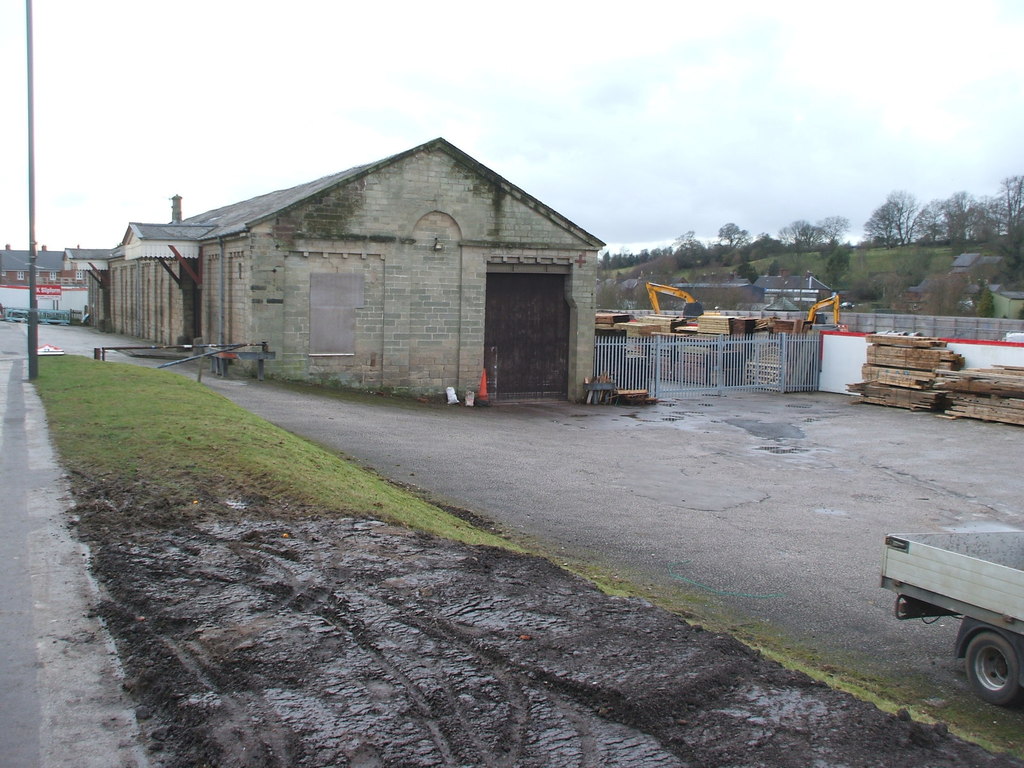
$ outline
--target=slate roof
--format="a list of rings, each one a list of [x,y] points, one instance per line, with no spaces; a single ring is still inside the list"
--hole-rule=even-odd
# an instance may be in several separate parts
[[[801,308],[789,299],[784,296],[778,296],[769,304],[764,307],[764,310],[769,311],[800,311]]]
[[[782,291],[797,291],[801,290],[830,291],[831,289],[812,275],[798,276],[794,275],[782,276],[774,276],[762,275],[757,278],[755,285],[767,290]]]
[[[1002,261],[1002,257],[993,255],[989,255],[983,256],[979,253],[960,253],[954,260],[951,266],[951,272],[963,272],[975,267],[998,264]]]
[[[363,165],[284,190],[280,190],[184,219],[182,225],[200,225],[208,228],[208,232],[195,239],[223,236],[245,231],[247,227],[356,176],[371,166]]]
[[[112,249],[93,249],[69,248],[65,250],[66,257],[70,260],[87,261],[104,261],[113,258],[114,253]]]
[[[202,240],[215,228],[210,225],[192,226],[184,224],[149,224],[132,222],[129,227],[139,239],[172,240]]]
[[[186,218],[179,224],[153,224],[131,223],[130,227],[141,239],[204,240],[244,232],[251,226],[283,211],[337,185],[352,181],[423,150],[440,149],[449,153],[458,161],[503,187],[515,197],[572,231],[595,247],[603,247],[604,243],[481,164],[442,138],[438,138],[398,154],[290,188],[273,192]]]
[[[961,253],[956,257],[951,265],[953,269],[967,269],[971,267],[980,256],[980,253]]]
[[[672,284],[676,287],[686,290],[693,288],[695,289],[706,288],[714,289],[717,288],[727,288],[732,289],[749,288],[754,286],[749,280],[741,278],[735,278],[737,279],[725,280],[718,282],[681,282]]]
[[[30,266],[31,252],[26,250],[2,249],[0,253],[0,267],[4,271],[27,271]],[[36,250],[36,271],[59,271],[63,270],[64,251],[44,250]]]

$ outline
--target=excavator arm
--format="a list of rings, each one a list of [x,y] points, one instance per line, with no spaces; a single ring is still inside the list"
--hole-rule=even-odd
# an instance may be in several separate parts
[[[814,323],[817,313],[821,310],[831,305],[832,308],[833,322],[836,326],[840,325],[840,295],[834,292],[831,297],[818,301],[809,308],[806,318],[807,323]]]
[[[682,299],[686,302],[683,312],[684,316],[689,317],[696,317],[703,314],[703,306],[692,295],[682,289],[673,286],[649,282],[645,284],[646,286],[652,308],[656,314],[661,314],[661,310],[658,298],[658,294],[664,294],[673,296]]]

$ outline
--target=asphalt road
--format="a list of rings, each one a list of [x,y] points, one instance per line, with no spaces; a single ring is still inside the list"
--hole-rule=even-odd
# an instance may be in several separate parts
[[[0,733],[0,768],[54,768],[71,765],[87,768],[144,768],[149,764],[135,737],[135,720],[121,686],[120,669],[109,636],[92,610],[97,591],[86,570],[87,552],[70,534],[64,514],[69,505],[66,484],[50,447],[43,408],[32,386],[27,383],[26,336],[24,327],[0,321],[0,412],[4,416],[0,433]]]
[[[950,657],[958,621],[900,622],[892,617],[893,595],[878,586],[884,535],[890,532],[1023,529],[1019,479],[1024,429],[853,403],[847,396],[823,393],[704,396],[634,408],[557,403],[419,408],[381,401],[371,405],[287,390],[267,383],[205,375],[202,381],[242,406],[287,429],[350,456],[393,479],[415,485],[474,510],[572,560],[597,561],[627,577],[697,594],[738,622],[757,622],[842,662],[887,675],[924,675],[948,695],[969,695],[960,664]],[[98,344],[115,345],[120,341],[82,328],[48,330],[45,340],[85,354]]]

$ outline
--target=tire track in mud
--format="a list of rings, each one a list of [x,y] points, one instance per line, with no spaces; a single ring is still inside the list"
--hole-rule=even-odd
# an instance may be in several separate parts
[[[141,529],[85,528],[94,550],[93,565],[110,598],[101,609],[118,642],[160,766],[280,766],[488,766],[754,766],[1021,766],[950,737],[940,728],[905,722],[771,663],[730,638],[702,631],[642,601],[608,597],[545,561],[486,548],[461,546],[363,519],[262,520]]]

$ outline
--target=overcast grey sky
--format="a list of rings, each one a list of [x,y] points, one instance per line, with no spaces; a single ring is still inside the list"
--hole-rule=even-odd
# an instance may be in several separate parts
[[[130,221],[168,222],[171,195],[182,194],[186,217],[373,161],[441,136],[611,245],[661,244],[689,230],[713,238],[726,222],[773,235],[792,220],[845,216],[856,231],[892,190],[907,190],[923,203],[963,190],[979,196],[996,194],[1001,178],[1024,173],[1024,4],[1010,0],[861,2],[662,2],[350,3],[333,0],[172,0],[34,0],[37,242],[51,247],[114,247]],[[0,2],[0,243],[28,248],[24,1]]]

